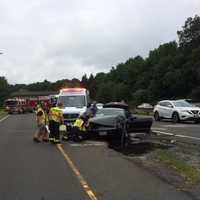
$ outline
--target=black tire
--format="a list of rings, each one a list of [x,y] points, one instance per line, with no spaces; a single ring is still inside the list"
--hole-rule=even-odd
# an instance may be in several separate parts
[[[175,123],[179,123],[180,121],[179,115],[176,111],[175,113],[173,113],[172,117],[172,121]]]
[[[154,113],[154,117],[155,121],[160,121],[160,117],[158,112],[157,111]]]

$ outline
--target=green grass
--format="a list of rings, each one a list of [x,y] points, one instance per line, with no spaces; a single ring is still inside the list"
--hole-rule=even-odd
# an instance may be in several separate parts
[[[6,113],[5,110],[1,108],[0,109],[0,119],[6,116],[7,115],[7,111]]]
[[[158,153],[159,161],[169,167],[175,170],[182,176],[191,181],[196,182],[200,182],[200,170],[197,169],[193,167],[184,161],[182,160],[177,159],[173,154],[164,150],[160,150]]]
[[[191,151],[193,155],[198,156],[200,157],[200,149],[196,150],[198,149],[193,150]]]

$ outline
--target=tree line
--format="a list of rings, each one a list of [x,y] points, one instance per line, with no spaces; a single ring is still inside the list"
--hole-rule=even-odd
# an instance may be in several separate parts
[[[52,83],[46,80],[42,82],[33,83],[27,85],[23,84],[9,85],[5,77],[0,77],[0,100],[1,102],[11,93],[20,89],[25,89],[29,91],[50,91],[48,90],[56,91],[63,87],[73,87],[80,86],[85,87],[90,90],[91,98],[99,102],[119,101],[123,100],[133,105],[137,105],[143,102],[148,102],[153,104],[157,101],[163,99],[167,99],[190,98],[199,101],[200,99],[200,17],[197,15],[187,19],[181,30],[177,31],[178,38],[178,42],[172,41],[161,45],[157,48],[149,52],[148,58],[137,56],[133,58],[129,58],[126,62],[117,64],[116,66],[112,67],[108,73],[98,73],[94,76],[92,73],[89,77],[85,74],[81,80],[75,78],[71,80],[66,79],[57,81]]]

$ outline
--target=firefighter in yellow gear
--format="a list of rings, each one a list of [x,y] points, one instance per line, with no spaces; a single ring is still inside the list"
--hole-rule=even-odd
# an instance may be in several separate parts
[[[44,106],[38,106],[36,113],[36,120],[37,122],[38,130],[34,136],[34,141],[39,142],[43,141],[46,142],[48,141],[48,131],[46,127],[46,126],[48,123],[48,118],[47,113],[46,113],[44,108],[42,107]]]
[[[61,111],[62,105],[60,102],[57,106],[55,105],[50,109],[49,113],[48,117],[49,115],[49,131],[50,129],[49,141],[53,143],[60,143],[60,134],[59,129],[60,125],[64,123],[63,114],[62,109]]]
[[[87,116],[83,114],[84,115],[82,115],[78,118],[76,120],[73,125],[71,132],[71,139],[76,142],[81,141],[85,138],[86,138],[87,130],[87,128],[88,116]]]

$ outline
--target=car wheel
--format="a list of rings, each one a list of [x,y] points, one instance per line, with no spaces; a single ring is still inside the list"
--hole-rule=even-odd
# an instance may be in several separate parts
[[[160,121],[160,117],[158,112],[157,111],[154,113],[154,117],[155,121]]]
[[[181,122],[180,121],[180,120],[179,116],[177,112],[173,113],[172,117],[172,121],[175,123]]]

